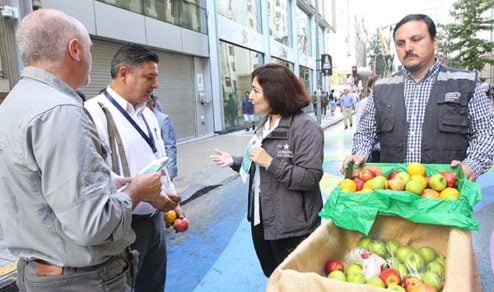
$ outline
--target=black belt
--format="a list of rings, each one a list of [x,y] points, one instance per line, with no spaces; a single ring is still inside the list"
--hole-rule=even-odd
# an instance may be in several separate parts
[[[158,215],[160,214],[160,211],[156,210],[155,212],[148,214],[133,214],[132,216],[132,220],[135,221],[139,221],[144,220],[153,219]]]

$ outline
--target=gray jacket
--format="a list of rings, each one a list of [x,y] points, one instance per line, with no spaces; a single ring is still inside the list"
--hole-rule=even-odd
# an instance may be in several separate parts
[[[282,118],[278,127],[269,134],[262,142],[263,147],[273,158],[272,162],[268,169],[260,168],[260,193],[261,215],[264,231],[265,240],[272,240],[307,235],[320,225],[320,218],[318,214],[322,207],[322,200],[319,182],[323,174],[322,166],[323,162],[323,151],[324,141],[322,129],[309,116],[301,111],[292,116]],[[251,221],[253,217],[253,199],[252,184],[256,167],[253,163],[250,171],[248,205],[248,220]],[[234,157],[233,169],[238,171],[243,157]],[[267,117],[260,125],[257,129],[264,127]]]

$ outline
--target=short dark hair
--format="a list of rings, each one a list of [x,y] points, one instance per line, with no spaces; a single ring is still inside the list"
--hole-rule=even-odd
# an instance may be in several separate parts
[[[119,68],[122,66],[126,66],[133,69],[137,67],[146,62],[151,61],[155,63],[159,63],[159,58],[157,54],[150,50],[140,45],[133,43],[128,43],[117,50],[111,62],[111,77],[114,78],[117,76]]]
[[[302,84],[295,74],[286,67],[278,64],[266,64],[254,70],[251,75],[253,81],[255,77],[262,88],[264,94],[264,98],[268,101],[271,109],[269,114],[279,114],[283,116],[293,115],[293,114],[310,104],[310,98]]]
[[[436,26],[434,22],[429,16],[422,14],[411,14],[406,16],[397,23],[394,29],[393,34],[393,39],[396,39],[395,36],[397,29],[406,23],[412,21],[420,21],[424,22],[427,26],[428,30],[431,40],[435,38],[436,36]]]

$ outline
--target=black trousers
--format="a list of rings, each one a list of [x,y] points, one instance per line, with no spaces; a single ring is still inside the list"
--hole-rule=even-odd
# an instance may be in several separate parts
[[[132,222],[132,227],[136,234],[136,240],[131,246],[139,252],[137,272],[135,279],[133,292],[139,292],[143,291],[150,292],[160,292],[164,291],[166,275],[167,258],[164,221],[161,212],[157,212],[153,217],[144,219],[134,215]]]
[[[254,227],[251,222],[251,232],[255,250],[263,271],[266,277],[269,277],[275,269],[308,235],[297,237],[293,237],[276,240],[264,240],[264,229],[262,223]]]

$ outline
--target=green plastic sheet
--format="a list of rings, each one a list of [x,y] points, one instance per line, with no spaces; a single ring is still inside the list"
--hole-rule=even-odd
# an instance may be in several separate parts
[[[323,218],[330,219],[339,227],[359,232],[368,235],[378,214],[385,215],[399,216],[413,222],[427,224],[452,226],[472,230],[479,230],[479,222],[472,219],[473,207],[481,198],[481,193],[479,185],[466,179],[458,167],[452,169],[448,164],[424,164],[428,176],[443,171],[452,171],[456,173],[458,186],[457,187],[460,192],[460,198],[456,201],[452,200],[423,198],[408,191],[377,190],[366,193],[352,193],[342,191],[338,186],[333,189],[326,203],[319,215]],[[381,168],[385,177],[393,170],[406,171],[406,164],[384,163],[373,163]]]

